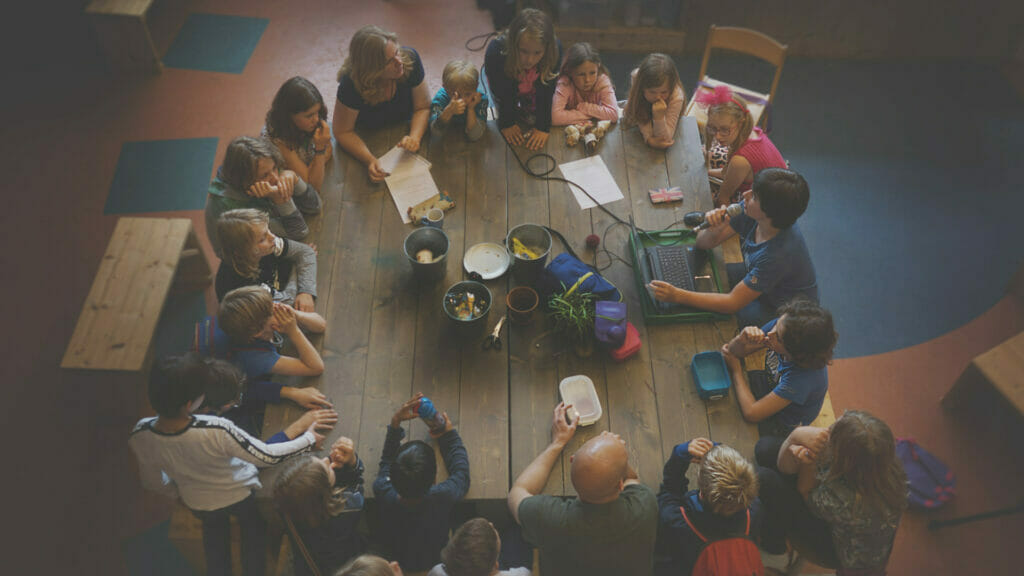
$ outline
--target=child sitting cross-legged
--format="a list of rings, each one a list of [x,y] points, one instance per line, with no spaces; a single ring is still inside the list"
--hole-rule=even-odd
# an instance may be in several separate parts
[[[729,446],[715,445],[706,438],[695,438],[689,442],[677,445],[665,465],[662,484],[658,495],[659,519],[655,564],[655,574],[673,575],[707,573],[694,567],[706,567],[713,557],[729,556],[730,566],[750,568],[739,571],[722,571],[718,574],[762,574],[763,569],[755,541],[759,538],[762,513],[758,495],[758,477],[752,464]],[[698,464],[697,489],[688,491],[689,482],[686,473],[691,463]]]
[[[215,290],[219,301],[230,291],[243,286],[261,285],[270,291],[274,301],[294,306],[298,326],[309,333],[323,333],[327,322],[315,310],[317,262],[314,248],[304,243],[276,236],[269,230],[269,214],[255,209],[237,209],[224,212],[217,221],[217,231],[222,247],[222,261],[216,273]]]
[[[211,376],[210,365],[197,355],[191,353],[184,356],[161,358],[155,364],[148,383],[149,400],[158,416],[141,419],[130,434],[129,444],[138,461],[140,478],[144,487],[181,500],[202,521],[203,539],[208,574],[231,574],[230,517],[235,516],[240,526],[243,570],[244,574],[264,574],[267,525],[257,507],[253,492],[261,487],[257,468],[278,464],[319,444],[323,439],[313,424],[296,439],[276,444],[266,444],[237,427],[229,420],[214,416],[192,414],[204,401],[204,391]]]
[[[443,419],[430,433],[438,441],[449,476],[443,483],[435,484],[437,465],[433,448],[423,441],[412,441],[402,445],[401,440],[406,435],[401,423],[416,418],[423,395],[418,394],[402,405],[393,416],[388,427],[378,472],[373,488],[379,510],[381,543],[392,552],[390,556],[409,571],[427,571],[440,561],[440,552],[447,542],[451,523],[451,513],[454,505],[467,494],[470,483],[468,455],[458,433],[445,412]]]
[[[452,123],[465,133],[467,140],[474,141],[479,140],[485,131],[488,105],[488,97],[478,91],[479,73],[472,64],[464,60],[454,60],[445,66],[442,77],[442,87],[435,95],[431,103],[430,126],[434,133],[443,133]]]

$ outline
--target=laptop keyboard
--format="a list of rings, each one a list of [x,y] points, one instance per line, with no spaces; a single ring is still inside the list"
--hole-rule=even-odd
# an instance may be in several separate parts
[[[694,291],[693,277],[694,253],[692,247],[678,244],[669,246],[656,246],[648,249],[653,252],[654,276],[677,287],[690,291]]]

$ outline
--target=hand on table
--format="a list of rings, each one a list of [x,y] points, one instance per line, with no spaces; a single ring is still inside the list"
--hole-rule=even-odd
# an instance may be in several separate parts
[[[420,146],[420,140],[410,135],[405,135],[399,142],[397,146],[406,150],[410,152],[417,152]]]
[[[522,132],[518,125],[513,125],[500,130],[501,132],[508,142],[513,145],[520,145],[524,144],[524,140]]]
[[[682,291],[682,290],[666,282],[658,280],[652,280],[648,286],[653,290],[654,298],[659,301],[668,302],[678,302],[678,293]]]
[[[313,297],[307,293],[299,293],[295,298],[295,309],[304,312],[315,312],[315,303]]]
[[[368,174],[372,182],[380,182],[384,181],[385,177],[389,176],[389,173],[383,170],[378,159],[374,158],[367,166]]]
[[[535,151],[544,147],[549,137],[549,133],[535,129],[531,132],[529,140],[526,143],[526,147],[530,150]]]
[[[321,391],[314,387],[297,388],[293,387],[287,387],[282,389],[288,391],[288,398],[305,408],[311,409],[322,408],[331,408],[332,405],[330,401]]]
[[[577,429],[580,417],[577,413],[570,423],[567,419],[566,412],[572,405],[567,405],[562,401],[554,408],[554,415],[551,429],[552,443],[557,445],[563,447],[572,439]]]

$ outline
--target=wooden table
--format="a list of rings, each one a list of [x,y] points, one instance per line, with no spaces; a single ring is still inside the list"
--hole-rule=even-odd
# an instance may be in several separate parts
[[[325,213],[312,227],[319,228],[318,308],[329,324],[320,343],[327,370],[315,383],[333,400],[341,418],[330,439],[344,434],[355,440],[366,467],[368,485],[376,473],[386,425],[397,406],[420,390],[451,416],[467,446],[471,467],[470,499],[504,499],[513,480],[549,442],[553,406],[559,401],[558,382],[568,375],[585,374],[595,382],[605,415],[592,426],[580,429],[549,477],[545,493],[573,494],[567,460],[577,447],[605,429],[621,435],[627,443],[632,463],[645,483],[657,488],[663,465],[674,445],[700,435],[725,443],[752,457],[757,428],[743,422],[734,397],[707,405],[696,396],[688,364],[696,352],[716,349],[735,332],[735,321],[645,327],[631,268],[618,260],[602,273],[622,290],[644,345],[636,356],[619,365],[598,352],[586,359],[576,357],[546,332],[543,320],[504,332],[502,352],[481,352],[479,340],[458,342],[440,309],[445,288],[465,277],[460,260],[466,248],[482,241],[501,242],[510,228],[528,222],[548,225],[562,232],[582,258],[592,258],[583,243],[588,234],[604,235],[604,246],[626,258],[627,227],[610,228],[612,218],[599,209],[581,211],[564,183],[540,181],[523,172],[493,123],[479,143],[468,143],[458,133],[425,138],[421,153],[433,163],[432,174],[440,190],[446,190],[458,203],[443,223],[451,242],[445,278],[430,286],[415,283],[401,246],[413,226],[403,224],[385,185],[370,183],[364,166],[338,150],[325,179]],[[613,128],[600,145],[600,153],[626,198],[607,207],[625,221],[631,212],[641,228],[660,229],[680,220],[687,211],[711,209],[711,200],[695,120],[684,117],[679,124],[676,145],[664,152],[647,147],[636,129]],[[371,151],[380,156],[405,134],[403,126],[363,135]],[[561,163],[584,157],[582,147],[566,148],[562,130],[554,128],[546,150]],[[679,185],[687,196],[682,204],[652,206],[647,189]],[[514,281],[507,276],[487,282],[496,303],[488,321],[491,327],[504,312],[504,297]],[[299,408],[271,408],[264,434],[269,435],[300,414]],[[410,424],[410,438],[428,439],[425,427],[418,419]],[[556,240],[551,256],[562,251]]]

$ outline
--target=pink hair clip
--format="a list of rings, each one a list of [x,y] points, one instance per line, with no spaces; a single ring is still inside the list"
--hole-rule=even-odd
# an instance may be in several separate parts
[[[748,113],[746,105],[735,96],[729,87],[722,85],[717,85],[710,91],[700,91],[694,96],[694,100],[699,104],[708,107],[725,104],[731,102],[738,104],[743,111],[745,116]]]

